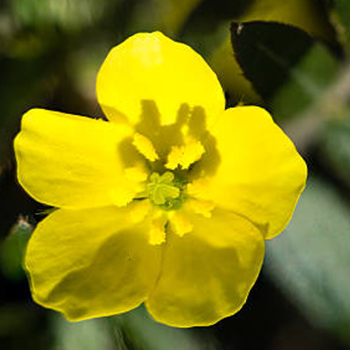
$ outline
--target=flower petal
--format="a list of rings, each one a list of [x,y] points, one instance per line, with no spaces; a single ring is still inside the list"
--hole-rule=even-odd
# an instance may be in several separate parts
[[[147,221],[133,222],[134,203],[125,208],[112,207],[78,210],[59,209],[51,214],[39,224],[29,242],[26,254],[25,264],[30,276],[32,294],[35,301],[43,306],[63,312],[68,319],[74,321],[120,313],[133,309],[145,300],[159,273],[160,255],[160,247],[148,244],[149,236]]]
[[[160,114],[160,124],[165,125],[174,123],[177,119],[180,107],[185,103],[190,107],[198,106],[203,108],[207,117],[207,125],[211,125],[214,119],[221,114],[225,106],[224,94],[215,74],[199,54],[198,54],[187,45],[173,41],[159,32],[152,33],[139,33],[129,38],[110,52],[102,66],[98,75],[96,89],[99,102],[108,119],[115,121],[125,117],[135,124],[141,121],[141,113],[147,113],[146,108],[151,103],[155,104]]]
[[[259,230],[247,220],[233,213],[223,210],[215,209],[210,219],[194,214],[190,216],[193,230],[182,237],[176,234],[169,234],[165,248],[161,275],[155,288],[146,302],[147,309],[157,321],[173,326],[180,327],[205,326],[211,325],[237,312],[244,304],[250,290],[255,282],[262,265],[264,250],[264,240]]]
[[[20,183],[29,194],[38,201],[56,207],[79,208],[105,206],[117,202],[119,198],[114,198],[116,191],[127,202],[132,196],[132,189],[124,174],[124,158],[128,159],[130,168],[142,157],[135,148],[134,153],[129,150],[122,149],[121,141],[126,139],[130,134],[130,130],[127,126],[117,125],[99,120],[40,109],[32,109],[23,116],[22,123],[22,129],[15,140],[15,149],[18,166],[18,178]]]
[[[202,183],[203,191],[199,196],[213,201],[218,205],[242,215],[265,229],[267,239],[274,237],[282,231],[288,223],[292,215],[298,199],[305,186],[307,171],[306,165],[291,141],[273,121],[267,111],[259,107],[247,106],[229,109],[225,112],[211,131],[216,139],[216,146],[220,159],[215,175]],[[202,165],[198,163],[198,168]]]

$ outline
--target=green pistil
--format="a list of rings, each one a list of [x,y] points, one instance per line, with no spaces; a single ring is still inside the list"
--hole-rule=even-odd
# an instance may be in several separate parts
[[[183,194],[184,184],[178,181],[174,180],[174,174],[170,172],[166,172],[160,176],[158,173],[152,173],[149,179],[147,186],[148,197],[153,204],[165,210],[171,210],[178,209],[182,205],[184,198]]]

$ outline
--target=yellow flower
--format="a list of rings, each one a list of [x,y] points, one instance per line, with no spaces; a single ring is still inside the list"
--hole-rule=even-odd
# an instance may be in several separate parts
[[[173,41],[160,33],[138,33],[111,50],[97,76],[97,94],[99,102],[109,122],[40,109],[32,109],[23,116],[21,133],[14,139],[19,181],[29,194],[39,202],[59,208],[39,223],[28,245],[24,264],[29,274],[32,294],[37,303],[64,313],[67,318],[74,321],[126,312],[144,302],[150,314],[159,322],[180,327],[211,325],[223,318],[235,313],[242,307],[260,271],[264,254],[264,240],[278,235],[287,225],[306,180],[306,166],[293,144],[262,108],[250,106],[225,109],[224,95],[216,76],[202,58],[188,46]]]

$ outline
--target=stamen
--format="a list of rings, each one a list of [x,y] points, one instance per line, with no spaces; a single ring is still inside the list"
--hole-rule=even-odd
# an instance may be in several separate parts
[[[205,151],[203,146],[200,141],[191,140],[183,146],[173,146],[169,154],[168,155],[167,162],[165,165],[166,168],[173,170],[180,165],[182,169],[188,169],[190,165],[199,160]]]
[[[165,242],[166,238],[165,226],[166,222],[167,221],[165,216],[159,216],[161,217],[157,217],[153,218],[151,225],[150,233],[149,242],[152,245],[159,245]]]
[[[135,133],[133,141],[133,144],[142,155],[147,159],[152,162],[158,159],[159,159],[159,157],[151,141],[146,137],[138,133]]]
[[[179,165],[183,155],[183,151],[182,147],[174,146],[173,146],[170,153],[169,153],[167,158],[167,162],[165,165],[165,167],[171,170],[174,170]]]
[[[170,222],[171,226],[172,227],[174,232],[181,237],[190,232],[193,230],[193,226],[183,213],[176,211],[177,212],[173,212],[170,218]]]
[[[190,165],[199,160],[205,151],[204,147],[203,146],[200,141],[195,141],[197,142],[192,142],[186,145],[183,154],[180,164],[183,170],[184,169],[188,169]]]

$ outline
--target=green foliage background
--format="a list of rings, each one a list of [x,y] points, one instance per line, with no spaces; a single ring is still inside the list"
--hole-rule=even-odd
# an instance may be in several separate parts
[[[230,349],[350,349],[350,29],[350,0],[216,0],[0,0],[0,349],[90,350],[141,349],[147,350]],[[205,57],[217,73],[226,92],[229,105],[257,103],[270,110],[275,119],[292,139],[306,160],[310,171],[307,188],[303,194],[292,221],[283,234],[267,244],[267,255],[262,274],[252,292],[246,305],[240,313],[207,329],[180,330],[157,324],[150,319],[142,308],[124,315],[72,324],[54,312],[42,309],[32,302],[21,263],[25,243],[35,225],[47,210],[28,197],[16,182],[12,140],[18,131],[21,115],[30,108],[39,107],[92,116],[101,116],[94,90],[96,74],[109,49],[137,31],[159,30],[192,46]]]

